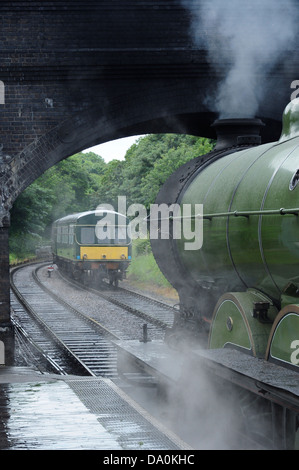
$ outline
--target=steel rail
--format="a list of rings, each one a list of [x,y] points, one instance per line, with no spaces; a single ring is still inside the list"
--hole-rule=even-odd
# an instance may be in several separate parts
[[[14,326],[15,330],[16,336],[19,342],[22,346],[22,349],[26,348],[30,355],[31,360],[33,361],[36,367],[40,372],[44,372],[44,368],[39,365],[41,361],[45,363],[48,367],[50,365],[51,370],[61,375],[67,375],[65,369],[47,353],[41,347],[24,328],[20,323],[19,319],[12,317],[11,321]],[[33,354],[32,349],[34,352]]]
[[[168,305],[162,302],[127,289],[118,287],[117,290],[107,284],[107,291],[104,292],[98,289],[87,286],[66,276],[66,275],[59,272],[59,274],[64,281],[79,288],[90,292],[114,304],[147,321],[152,324],[164,329],[170,328],[172,326],[174,317],[174,307]],[[141,308],[137,308],[131,305],[137,299],[143,303],[143,310],[147,306],[151,306],[150,308],[151,312],[144,312]],[[156,309],[152,309],[153,305]]]
[[[21,265],[11,271],[11,287],[18,300],[30,315],[42,328],[67,355],[80,367],[81,373],[95,376],[100,375],[92,369],[94,368],[87,365],[84,359],[80,358],[80,354],[75,352],[74,349],[81,336],[86,334],[86,330],[82,335],[80,333],[78,339],[74,335],[75,341],[70,347],[62,338],[62,334],[65,332],[54,332],[53,327],[41,318],[40,312],[36,312],[34,308],[29,303],[22,294],[15,283],[13,277],[17,270],[21,269]],[[69,306],[64,302],[65,309],[64,314],[68,312],[69,316],[71,314],[74,319],[74,313],[84,323],[94,327],[90,329],[95,335],[94,329],[97,328],[96,334],[99,340],[103,340],[103,327],[96,322],[86,317],[80,312]],[[58,298],[52,300],[61,303]],[[52,306],[52,312],[54,312],[55,307]],[[95,367],[96,370],[98,368],[98,364]],[[65,318],[65,322],[67,323],[67,318]],[[108,333],[106,329],[104,333]],[[91,342],[95,342],[93,338]],[[101,338],[99,335],[100,332]]]

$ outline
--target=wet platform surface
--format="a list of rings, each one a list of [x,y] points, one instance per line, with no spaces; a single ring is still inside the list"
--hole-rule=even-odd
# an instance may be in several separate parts
[[[191,449],[184,442],[157,422],[154,418],[132,400],[109,379],[91,377],[61,376],[42,374],[32,369],[25,367],[10,367],[0,366],[0,450],[138,450],[162,450]]]

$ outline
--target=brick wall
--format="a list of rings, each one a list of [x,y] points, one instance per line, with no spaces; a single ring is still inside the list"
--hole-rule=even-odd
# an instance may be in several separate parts
[[[204,105],[206,95],[213,90],[216,84],[225,75],[226,63],[221,63],[217,72],[208,65],[205,51],[197,49],[192,42],[190,32],[190,16],[182,6],[180,0],[131,0],[61,1],[0,1],[0,80],[5,84],[5,104],[0,100],[0,229],[3,233],[0,237],[0,299],[3,303],[0,312],[0,322],[5,323],[9,316],[7,226],[9,222],[9,211],[17,195],[47,169],[62,159],[98,143],[129,135],[156,132],[180,132],[213,137],[210,125],[216,116]],[[279,136],[281,113],[288,99],[290,82],[299,77],[294,75],[298,68],[298,51],[291,51],[293,67],[287,69],[279,66],[275,71],[281,93],[273,88],[274,93],[261,107],[260,117],[275,126],[265,130],[265,139]]]

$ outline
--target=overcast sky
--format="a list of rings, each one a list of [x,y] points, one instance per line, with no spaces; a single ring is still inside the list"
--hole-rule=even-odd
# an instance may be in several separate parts
[[[116,159],[120,160],[124,159],[126,152],[136,141],[138,139],[143,136],[137,135],[138,136],[133,136],[119,139],[102,144],[84,150],[85,153],[91,151],[103,157],[106,162]]]

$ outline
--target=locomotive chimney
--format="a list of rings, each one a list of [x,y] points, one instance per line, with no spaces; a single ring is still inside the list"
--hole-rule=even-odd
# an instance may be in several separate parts
[[[239,146],[252,146],[261,144],[261,138],[260,133],[261,127],[265,125],[260,119],[254,118],[237,118],[233,119],[217,119],[211,126],[215,128],[217,137],[217,142],[215,150],[221,150],[232,147]]]

